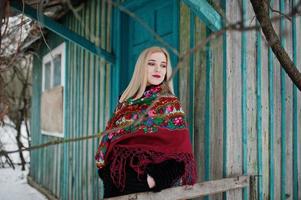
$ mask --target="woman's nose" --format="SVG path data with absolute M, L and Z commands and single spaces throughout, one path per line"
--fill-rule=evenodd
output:
M 155 71 L 159 71 L 159 66 L 157 65 L 155 65 Z

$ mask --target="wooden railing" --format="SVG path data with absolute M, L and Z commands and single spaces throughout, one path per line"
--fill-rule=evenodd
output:
M 250 187 L 250 199 L 253 199 L 254 195 L 254 183 L 253 185 L 254 180 L 254 176 L 237 176 L 237 177 L 221 179 L 198 183 L 192 186 L 182 186 L 170 188 L 161 191 L 157 193 L 151 192 L 138 193 L 127 195 L 110 198 L 106 198 L 106 200 L 156 200 L 154 199 L 163 200 L 172 200 L 189 199 L 203 196 L 210 195 L 235 189 L 238 189 L 246 187 Z

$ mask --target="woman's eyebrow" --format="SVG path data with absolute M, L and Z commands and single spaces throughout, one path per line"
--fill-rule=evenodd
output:
M 152 61 L 156 62 L 158 60 L 151 59 L 147 61 Z M 162 61 L 161 63 L 165 63 L 166 65 L 166 61 Z

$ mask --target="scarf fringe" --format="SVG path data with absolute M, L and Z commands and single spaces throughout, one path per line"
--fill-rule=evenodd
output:
M 146 150 L 139 148 L 133 148 L 129 149 L 124 147 L 115 146 L 114 150 L 113 150 L 111 158 L 112 158 L 111 163 L 110 175 L 113 182 L 117 187 L 123 190 L 125 186 L 126 174 L 126 166 L 133 168 L 138 174 L 138 176 L 143 175 L 148 164 L 153 163 L 160 163 L 166 160 L 173 159 L 179 162 L 183 161 L 185 165 L 184 173 L 182 177 L 182 185 L 192 185 L 196 183 L 197 177 L 197 172 L 195 162 L 192 153 L 188 153 L 166 154 L 158 152 Z

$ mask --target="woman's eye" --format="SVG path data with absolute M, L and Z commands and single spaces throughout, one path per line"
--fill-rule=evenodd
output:
M 161 65 L 162 68 L 166 68 L 166 65 Z
M 148 65 L 153 66 L 156 64 L 154 63 L 148 63 Z

